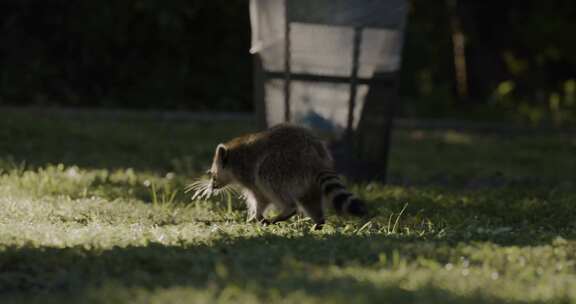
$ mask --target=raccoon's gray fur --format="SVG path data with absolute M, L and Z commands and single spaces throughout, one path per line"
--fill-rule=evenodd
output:
M 333 159 L 323 142 L 306 129 L 288 124 L 282 124 L 264 131 L 239 137 L 217 146 L 209 173 L 211 177 L 211 186 L 215 189 L 231 184 L 237 184 L 243 187 L 249 212 L 248 221 L 256 220 L 265 223 L 274 223 L 288 219 L 301 209 L 320 227 L 325 223 L 323 202 L 330 202 L 338 213 L 347 213 L 358 216 L 366 215 L 365 204 L 346 189 L 333 167 Z M 264 219 L 264 212 L 271 204 L 280 211 L 277 216 L 269 220 Z

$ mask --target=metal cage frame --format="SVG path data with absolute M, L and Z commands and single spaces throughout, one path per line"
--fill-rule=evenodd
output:
M 399 80 L 399 70 L 388 72 L 377 72 L 369 78 L 358 77 L 358 71 L 362 41 L 362 31 L 369 26 L 358 24 L 336 24 L 321 20 L 302 20 L 298 15 L 293 13 L 294 7 L 300 0 L 285 0 L 284 53 L 284 72 L 267 71 L 263 68 L 262 59 L 260 53 L 254 53 L 254 93 L 257 122 L 260 129 L 268 128 L 266 116 L 265 83 L 269 80 L 284 80 L 284 122 L 291 122 L 291 81 L 298 81 L 349 84 L 348 119 L 343 139 L 329 144 L 334 155 L 337 169 L 351 179 L 360 180 L 379 180 L 386 183 L 391 135 L 394 115 L 399 99 L 397 95 Z M 353 27 L 354 33 L 351 43 L 353 47 L 351 56 L 352 68 L 350 76 L 318 75 L 292 72 L 291 30 L 293 22 L 304 23 L 334 25 L 343 25 Z M 369 89 L 360 118 L 354 117 L 355 104 L 358 85 L 368 85 Z M 355 119 L 359 119 L 358 128 L 355 132 L 352 127 Z M 379 144 L 378 150 L 372 148 L 375 139 Z M 376 132 L 375 136 L 363 136 L 370 132 Z

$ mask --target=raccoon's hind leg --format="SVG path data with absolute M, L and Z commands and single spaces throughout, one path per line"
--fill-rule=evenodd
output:
M 275 205 L 280 213 L 274 217 L 267 222 L 273 224 L 290 219 L 291 217 L 295 215 L 297 211 L 296 202 L 290 195 L 277 195 L 278 199 Z
M 300 200 L 301 206 L 305 213 L 313 220 L 316 225 L 316 229 L 319 230 L 321 229 L 325 222 L 324 213 L 322 203 L 322 198 L 321 187 L 314 185 L 308 190 Z
M 276 216 L 269 221 L 270 223 L 275 224 L 279 222 L 288 220 L 289 219 L 296 214 L 297 210 L 295 207 L 296 206 L 287 206 L 282 210 L 281 210 L 280 214 Z

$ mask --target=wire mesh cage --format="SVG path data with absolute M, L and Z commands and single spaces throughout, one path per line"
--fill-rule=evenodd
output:
M 349 175 L 367 176 L 371 175 L 366 169 L 381 173 L 386 165 L 389 132 L 395 100 L 396 81 L 401 62 L 401 52 L 407 7 L 406 0 L 251 0 L 252 47 L 251 51 L 255 56 L 256 72 L 255 76 L 256 108 L 262 128 L 285 122 L 291 122 L 309 127 L 324 135 L 334 143 L 336 155 Z

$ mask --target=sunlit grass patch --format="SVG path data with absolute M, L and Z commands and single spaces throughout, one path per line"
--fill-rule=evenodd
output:
M 234 195 L 208 195 L 204 171 L 208 168 L 215 144 L 247 130 L 249 126 L 189 122 L 172 124 L 144 120 L 83 123 L 45 119 L 24 119 L 20 124 L 0 119 L 0 128 L 5 127 L 0 144 L 0 302 L 5 303 L 160 303 L 175 302 L 198 303 L 415 303 L 567 303 L 576 302 L 576 189 L 574 181 L 573 145 L 563 137 L 510 137 L 450 131 L 396 132 L 392 151 L 391 186 L 374 183 L 352 183 L 350 189 L 367 202 L 371 217 L 364 219 L 341 217 L 329 211 L 325 228 L 315 232 L 312 221 L 301 214 L 286 222 L 267 226 L 245 222 L 246 206 Z M 187 193 L 185 189 L 199 178 L 203 179 Z

